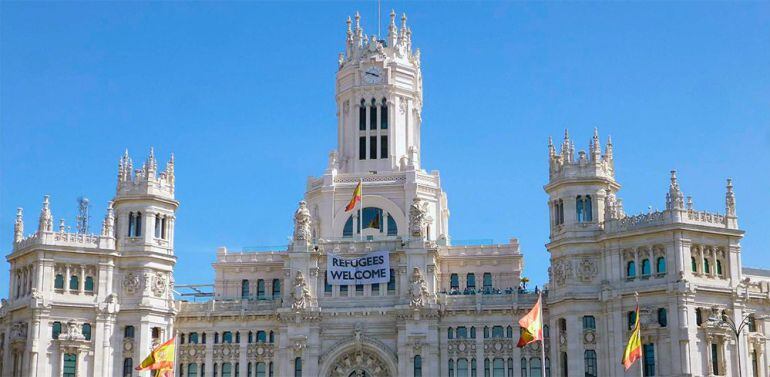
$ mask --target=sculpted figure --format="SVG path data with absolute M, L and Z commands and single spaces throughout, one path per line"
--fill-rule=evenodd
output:
M 305 309 L 311 306 L 311 296 L 310 291 L 301 272 L 297 272 L 294 281 L 294 285 L 292 293 L 293 302 L 292 307 L 295 311 Z
M 426 305 L 428 300 L 429 294 L 426 283 L 419 268 L 415 267 L 410 281 L 410 306 L 416 308 L 420 308 Z
M 311 216 L 310 212 L 307 207 L 305 201 L 300 201 L 299 206 L 294 215 L 295 225 L 294 236 L 294 240 L 301 241 L 309 241 L 311 238 Z

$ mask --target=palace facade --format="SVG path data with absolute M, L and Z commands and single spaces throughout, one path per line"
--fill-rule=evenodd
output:
M 624 214 L 611 140 L 602 145 L 596 132 L 586 151 L 578 151 L 567 133 L 559 147 L 549 141 L 545 208 L 550 212 L 549 281 L 545 293 L 545 371 L 541 367 L 540 344 L 516 348 L 519 330 L 515 322 L 533 306 L 538 294 L 522 286 L 524 256 L 515 237 L 506 244 L 457 245 L 450 238 L 448 201 L 438 172 L 424 170 L 420 161 L 421 139 L 422 81 L 419 49 L 414 48 L 406 17 L 392 14 L 384 41 L 365 35 L 358 16 L 347 22 L 345 49 L 339 56 L 336 84 L 338 146 L 328 155 L 328 166 L 321 176 L 308 179 L 306 192 L 294 215 L 294 233 L 290 246 L 279 250 L 246 252 L 218 248 L 213 265 L 216 275 L 212 297 L 202 301 L 175 300 L 173 270 L 177 256 L 174 249 L 175 187 L 173 155 L 161 173 L 153 152 L 137 170 L 127 152 L 120 160 L 116 195 L 110 203 L 99 235 L 70 233 L 63 223 L 56 226 L 47 195 L 32 233 L 26 234 L 22 208 L 17 211 L 13 248 L 7 256 L 11 272 L 9 297 L 0 305 L 0 377 L 43 376 L 87 377 L 141 375 L 133 370 L 154 346 L 176 335 L 178 377 L 366 376 L 532 377 L 539 376 L 624 376 L 620 358 L 633 321 L 638 291 L 644 358 L 627 374 L 657 376 L 770 376 L 770 357 L 766 334 L 770 334 L 770 271 L 743 267 L 735 196 L 731 180 L 727 180 L 723 213 L 696 210 L 692 198 L 685 196 L 674 171 L 660 191 L 666 209 L 635 215 Z M 380 251 L 388 252 L 388 281 L 369 284 L 331 285 L 326 272 L 330 255 L 353 258 Z M 344 211 L 358 183 L 363 190 L 361 210 Z M 738 342 L 726 322 L 744 323 Z

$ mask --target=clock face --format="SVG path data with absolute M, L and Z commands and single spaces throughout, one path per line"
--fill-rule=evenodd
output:
M 376 67 L 371 67 L 366 69 L 363 73 L 363 78 L 366 83 L 370 84 L 374 84 L 379 83 L 383 81 L 383 72 L 381 68 L 374 66 Z

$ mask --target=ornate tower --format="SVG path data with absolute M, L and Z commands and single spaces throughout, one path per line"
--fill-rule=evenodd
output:
M 341 173 L 351 173 L 398 170 L 409 165 L 419 168 L 420 131 L 422 98 L 422 83 L 419 49 L 412 51 L 411 31 L 406 24 L 406 15 L 402 15 L 400 30 L 396 25 L 396 15 L 392 10 L 386 39 L 379 41 L 375 35 L 367 36 L 360 24 L 360 15 L 356 14 L 354 28 L 351 19 L 347 19 L 347 35 L 345 52 L 339 55 L 339 70 L 336 77 L 336 97 L 338 108 L 338 160 Z
M 549 183 L 544 187 L 549 196 L 548 206 L 550 211 L 551 241 L 564 237 L 589 236 L 599 229 L 599 224 L 603 221 L 605 214 L 610 215 L 604 210 L 622 211 L 621 204 L 615 200 L 615 194 L 620 187 L 614 178 L 613 147 L 609 137 L 603 155 L 597 129 L 589 143 L 588 153 L 582 150 L 575 156 L 574 144 L 566 129 L 564 139 L 561 148 L 561 154 L 557 153 L 551 139 L 549 139 Z
M 117 266 L 120 284 L 119 295 L 121 307 L 119 323 L 134 325 L 139 333 L 132 341 L 139 341 L 133 347 L 142 353 L 172 336 L 173 319 L 175 312 L 173 301 L 173 270 L 176 259 L 174 255 L 174 234 L 175 214 L 178 204 L 174 196 L 174 159 L 172 154 L 164 172 L 159 172 L 153 149 L 140 169 L 133 170 L 133 162 L 127 151 L 119 163 L 117 190 L 103 227 L 103 232 L 109 232 L 110 219 L 114 221 L 113 229 L 116 240 L 116 249 L 119 255 Z

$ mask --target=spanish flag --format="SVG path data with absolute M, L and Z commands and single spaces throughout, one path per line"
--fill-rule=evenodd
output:
M 542 296 L 538 296 L 538 300 L 530 312 L 520 319 L 519 323 L 521 330 L 520 338 L 517 344 L 517 347 L 522 348 L 528 344 L 539 340 L 543 341 L 543 328 L 541 304 Z
M 346 212 L 353 210 L 358 202 L 360 202 L 362 198 L 362 193 L 361 195 L 362 189 L 362 181 L 359 181 L 359 182 L 355 189 L 354 190 L 353 195 L 351 199 L 345 209 L 345 213 Z
M 173 377 L 174 375 L 173 371 L 175 359 L 175 338 L 171 338 L 171 339 L 160 345 L 151 352 L 151 353 L 139 366 L 135 368 L 137 371 L 152 370 L 156 371 L 155 377 Z
M 635 323 L 627 345 L 623 354 L 622 364 L 623 364 L 626 371 L 638 360 L 641 359 L 642 355 L 641 341 L 640 336 L 639 307 L 637 303 L 635 315 Z

